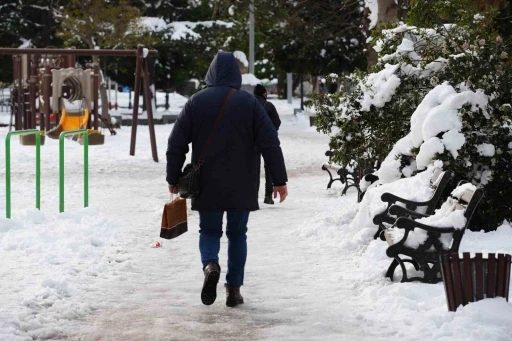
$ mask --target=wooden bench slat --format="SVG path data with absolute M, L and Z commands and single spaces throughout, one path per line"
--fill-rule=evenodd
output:
M 508 302 L 509 296 L 509 292 L 510 280 L 508 280 L 510 277 L 511 265 L 512 259 L 511 255 L 507 254 L 505 257 L 505 263 L 506 261 L 505 270 L 505 278 L 507 279 L 504 290 L 506 299 Z
M 455 302 L 453 282 L 451 274 L 452 273 L 451 266 L 451 258 L 449 254 L 446 254 L 441 257 L 442 264 L 441 268 L 442 276 L 444 284 L 446 297 L 447 297 L 447 302 L 449 311 L 456 311 L 456 306 Z
M 487 297 L 489 298 L 493 298 L 495 297 L 496 289 L 496 275 L 495 273 L 496 269 L 495 254 L 491 253 L 488 255 L 487 266 L 487 270 L 488 272 L 487 277 L 488 281 L 487 286 Z
M 484 295 L 483 280 L 483 267 L 482 254 L 478 252 L 475 256 L 475 262 L 476 284 L 476 299 L 477 301 L 483 299 Z
M 504 281 L 505 279 L 504 275 L 505 269 L 505 258 L 504 254 L 499 253 L 501 254 L 498 254 L 497 279 L 497 288 L 496 295 L 501 297 L 505 297 L 505 294 L 504 289 L 505 285 Z
M 464 282 L 465 285 L 464 290 L 466 302 L 474 302 L 473 288 L 472 283 L 472 270 L 470 253 L 468 252 L 464 252 L 466 253 L 463 253 Z
M 458 253 L 456 253 L 452 255 L 453 274 L 454 279 L 455 299 L 456 307 L 467 304 L 468 303 L 464 301 L 464 298 L 462 294 L 463 292 L 462 281 L 460 269 L 460 262 L 459 258 Z

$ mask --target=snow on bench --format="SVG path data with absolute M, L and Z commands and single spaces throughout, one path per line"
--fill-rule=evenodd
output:
M 441 281 L 439 256 L 457 252 L 466 228 L 470 225 L 473 216 L 483 196 L 483 191 L 468 183 L 457 187 L 434 215 L 424 217 L 414 220 L 409 217 L 399 217 L 391 228 L 384 230 L 384 236 L 389 246 L 386 252 L 387 256 L 394 259 L 385 276 L 393 279 L 395 269 L 399 265 L 402 270 L 402 282 L 419 281 L 426 283 L 436 283 Z M 423 272 L 423 277 L 409 277 L 405 266 L 406 262 L 413 264 L 416 270 Z

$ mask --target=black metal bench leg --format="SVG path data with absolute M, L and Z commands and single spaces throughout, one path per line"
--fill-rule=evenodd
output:
M 432 267 L 428 267 L 428 262 L 426 268 L 423 270 L 424 274 L 424 281 L 427 283 L 432 283 L 434 284 L 442 281 L 442 279 L 438 276 L 440 273 L 440 267 L 439 262 L 437 262 L 432 265 Z
M 402 270 L 402 278 L 401 282 L 403 283 L 406 282 L 410 282 L 410 281 L 407 275 L 407 270 L 405 266 L 404 261 L 402 261 L 399 257 L 395 257 L 395 258 L 398 262 Z
M 374 234 L 373 239 L 375 240 L 379 238 L 382 231 L 381 227 L 379 225 L 377 232 Z
M 380 224 L 378 226 L 377 232 L 375 233 L 373 238 L 376 240 L 376 239 L 380 238 L 380 240 L 385 241 L 386 241 L 384 234 L 385 227 Z
M 358 195 L 359 193 L 359 187 L 354 183 L 349 184 L 349 179 L 346 179 L 345 184 L 344 191 L 343 189 L 341 196 L 346 195 L 347 192 L 350 187 L 355 187 L 358 191 Z
M 406 259 L 401 261 L 405 262 L 404 263 L 406 262 L 411 263 L 414 267 L 416 271 L 419 271 L 420 269 L 420 267 L 418 263 L 413 259 Z
M 326 171 L 329 175 L 330 179 L 328 185 L 327 184 L 327 189 L 330 189 L 332 185 L 335 181 L 333 178 L 333 177 L 329 169 L 323 166 L 322 169 L 322 170 Z
M 390 278 L 392 282 L 393 278 L 394 272 L 396 268 L 399 264 L 397 260 L 395 259 L 394 258 L 388 269 L 385 276 L 386 277 Z

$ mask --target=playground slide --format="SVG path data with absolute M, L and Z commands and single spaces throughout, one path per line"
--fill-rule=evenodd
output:
M 84 109 L 83 113 L 67 113 L 66 109 L 62 109 L 61 114 L 61 118 L 59 124 L 54 128 L 46 133 L 47 136 L 54 139 L 58 139 L 63 131 L 68 131 L 82 129 L 86 129 L 90 114 L 88 109 Z M 88 145 L 103 145 L 105 140 L 104 135 L 98 131 L 89 129 L 88 132 Z M 78 140 L 79 144 L 83 144 L 83 140 L 80 135 L 73 137 L 73 140 Z
M 58 139 L 60 135 L 63 131 L 68 131 L 73 130 L 82 129 L 86 128 L 89 117 L 89 111 L 85 108 L 83 113 L 76 113 L 68 114 L 66 109 L 62 109 L 61 114 L 61 118 L 59 123 L 57 126 L 46 133 L 47 136 L 54 139 Z

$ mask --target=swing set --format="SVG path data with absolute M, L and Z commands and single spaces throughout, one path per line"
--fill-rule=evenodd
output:
M 139 105 L 139 95 L 143 95 L 147 104 L 151 102 L 147 56 L 157 56 L 157 50 L 149 50 L 140 45 L 134 50 L 115 50 L 32 48 L 0 48 L 0 54 L 13 54 L 13 87 L 11 93 L 11 118 L 10 131 L 13 126 L 15 131 L 35 129 L 39 122 L 40 142 L 44 146 L 46 136 L 57 140 L 62 132 L 86 129 L 89 136 L 89 145 L 104 145 L 105 138 L 99 129 L 101 123 L 109 130 L 112 135 L 116 134 L 109 117 L 102 117 L 99 108 L 99 88 L 100 74 L 97 62 L 85 69 L 76 66 L 76 56 L 136 56 L 136 61 L 133 114 L 130 147 L 130 155 L 135 155 L 135 151 Z M 158 159 L 152 105 L 147 105 L 148 122 L 153 160 L 158 163 Z M 34 146 L 36 142 L 35 135 L 22 135 L 20 137 L 20 144 Z M 72 138 L 83 144 L 83 134 Z
M 116 134 L 109 119 L 100 115 L 98 102 L 99 80 L 99 66 L 97 62 L 85 70 L 76 66 L 76 56 L 82 55 L 119 56 L 136 56 L 136 64 L 133 113 L 130 146 L 130 155 L 135 155 L 135 149 L 138 119 L 139 101 L 141 90 L 147 104 L 151 102 L 147 56 L 156 56 L 158 52 L 154 50 L 147 50 L 140 44 L 136 50 L 97 50 L 75 49 L 32 49 L 0 48 L 0 54 L 13 54 L 13 69 L 14 79 L 11 94 L 11 124 L 5 141 L 6 165 L 6 217 L 11 219 L 11 153 L 10 144 L 11 136 L 18 136 L 22 145 L 36 146 L 36 208 L 40 209 L 41 158 L 40 147 L 47 137 L 59 140 L 59 211 L 64 213 L 64 139 L 69 136 L 84 146 L 84 208 L 89 205 L 88 188 L 88 145 L 104 145 L 104 136 L 99 130 L 99 119 L 110 130 L 111 134 Z M 152 106 L 148 104 L 147 112 L 153 161 L 158 161 Z M 55 121 L 53 128 L 51 122 L 53 117 Z M 36 128 L 38 122 L 40 129 Z

